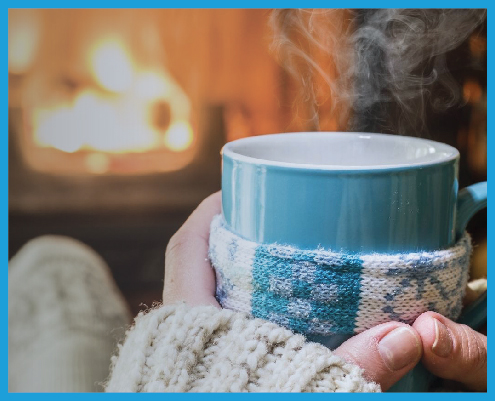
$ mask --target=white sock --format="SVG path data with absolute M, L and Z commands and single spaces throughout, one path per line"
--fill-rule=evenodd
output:
M 91 392 L 103 390 L 101 384 L 109 374 L 110 359 L 131 320 L 130 313 L 124 300 L 114 282 L 110 272 L 103 259 L 87 246 L 69 238 L 54 236 L 45 236 L 29 241 L 9 262 L 9 300 L 8 311 L 9 333 L 9 392 Z

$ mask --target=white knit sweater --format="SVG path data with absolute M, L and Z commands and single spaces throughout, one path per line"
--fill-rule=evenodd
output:
M 343 360 L 320 344 L 306 342 L 305 338 L 279 326 L 259 319 L 250 319 L 244 314 L 223 309 L 219 310 L 212 306 L 188 307 L 184 304 L 158 307 L 136 317 L 134 326 L 127 332 L 125 341 L 119 348 L 119 355 L 112 358 L 112 373 L 106 385 L 106 392 L 380 392 L 379 385 L 366 381 L 360 368 Z

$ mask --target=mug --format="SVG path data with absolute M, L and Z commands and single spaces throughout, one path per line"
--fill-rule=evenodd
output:
M 487 183 L 478 183 L 459 191 L 458 184 L 459 152 L 454 147 L 434 141 L 413 137 L 368 133 L 328 132 L 270 134 L 247 138 L 227 143 L 222 150 L 222 212 L 228 229 L 247 240 L 262 244 L 278 243 L 308 250 L 320 248 L 355 254 L 374 253 L 405 253 L 445 249 L 455 244 L 464 231 L 470 218 L 487 204 Z M 432 377 L 422 366 L 418 366 L 393 387 L 391 391 L 426 391 Z M 486 296 L 471 309 L 462 315 L 463 322 L 476 327 L 480 320 L 486 319 Z M 334 349 L 351 335 L 308 336 L 309 340 L 319 342 Z
M 459 152 L 449 145 L 424 139 L 383 134 L 314 132 L 267 135 L 242 139 L 225 144 L 222 153 L 222 195 L 223 215 L 231 230 L 246 239 L 259 243 L 277 243 L 295 246 L 301 249 L 323 248 L 354 253 L 376 252 L 383 253 L 426 251 L 446 248 L 454 244 L 473 214 L 486 206 L 486 182 L 474 185 L 458 193 L 458 174 Z

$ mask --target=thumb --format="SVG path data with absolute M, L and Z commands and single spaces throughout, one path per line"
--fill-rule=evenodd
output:
M 457 381 L 475 390 L 486 391 L 487 387 L 487 337 L 462 324 L 458 324 L 435 312 L 427 312 L 418 317 L 413 326 L 421 336 L 424 352 L 422 361 L 426 368 L 439 377 Z
M 417 332 L 410 326 L 396 322 L 391 322 L 376 326 L 349 339 L 333 352 L 344 359 L 357 365 L 364 369 L 364 377 L 381 385 L 382 391 L 386 391 L 418 363 L 422 355 L 421 339 Z
M 191 215 L 184 224 L 172 238 L 167 246 L 165 257 L 165 271 L 163 297 L 163 304 L 171 304 L 181 300 L 190 305 L 213 305 L 219 308 L 220 306 L 215 298 L 215 274 L 210 264 L 208 256 L 210 225 L 214 216 L 221 212 L 221 194 L 218 192 L 205 199 Z

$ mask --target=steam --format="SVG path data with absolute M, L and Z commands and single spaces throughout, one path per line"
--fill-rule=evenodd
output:
M 349 113 L 348 129 L 356 131 L 365 130 L 367 122 L 374 118 L 377 125 L 386 124 L 386 116 L 392 107 L 398 109 L 400 117 L 393 128 L 401 134 L 424 124 L 426 107 L 429 103 L 436 109 L 448 108 L 460 102 L 459 87 L 446 68 L 446 53 L 460 45 L 486 17 L 486 10 L 450 9 L 417 9 L 339 10 L 312 10 L 290 9 L 272 11 L 271 22 L 274 37 L 273 49 L 280 62 L 299 83 L 302 90 L 303 100 L 307 106 L 310 129 L 317 129 L 319 125 L 319 107 L 322 103 L 320 84 L 325 86 L 329 91 L 332 104 L 331 112 L 338 113 L 347 118 L 345 110 Z

